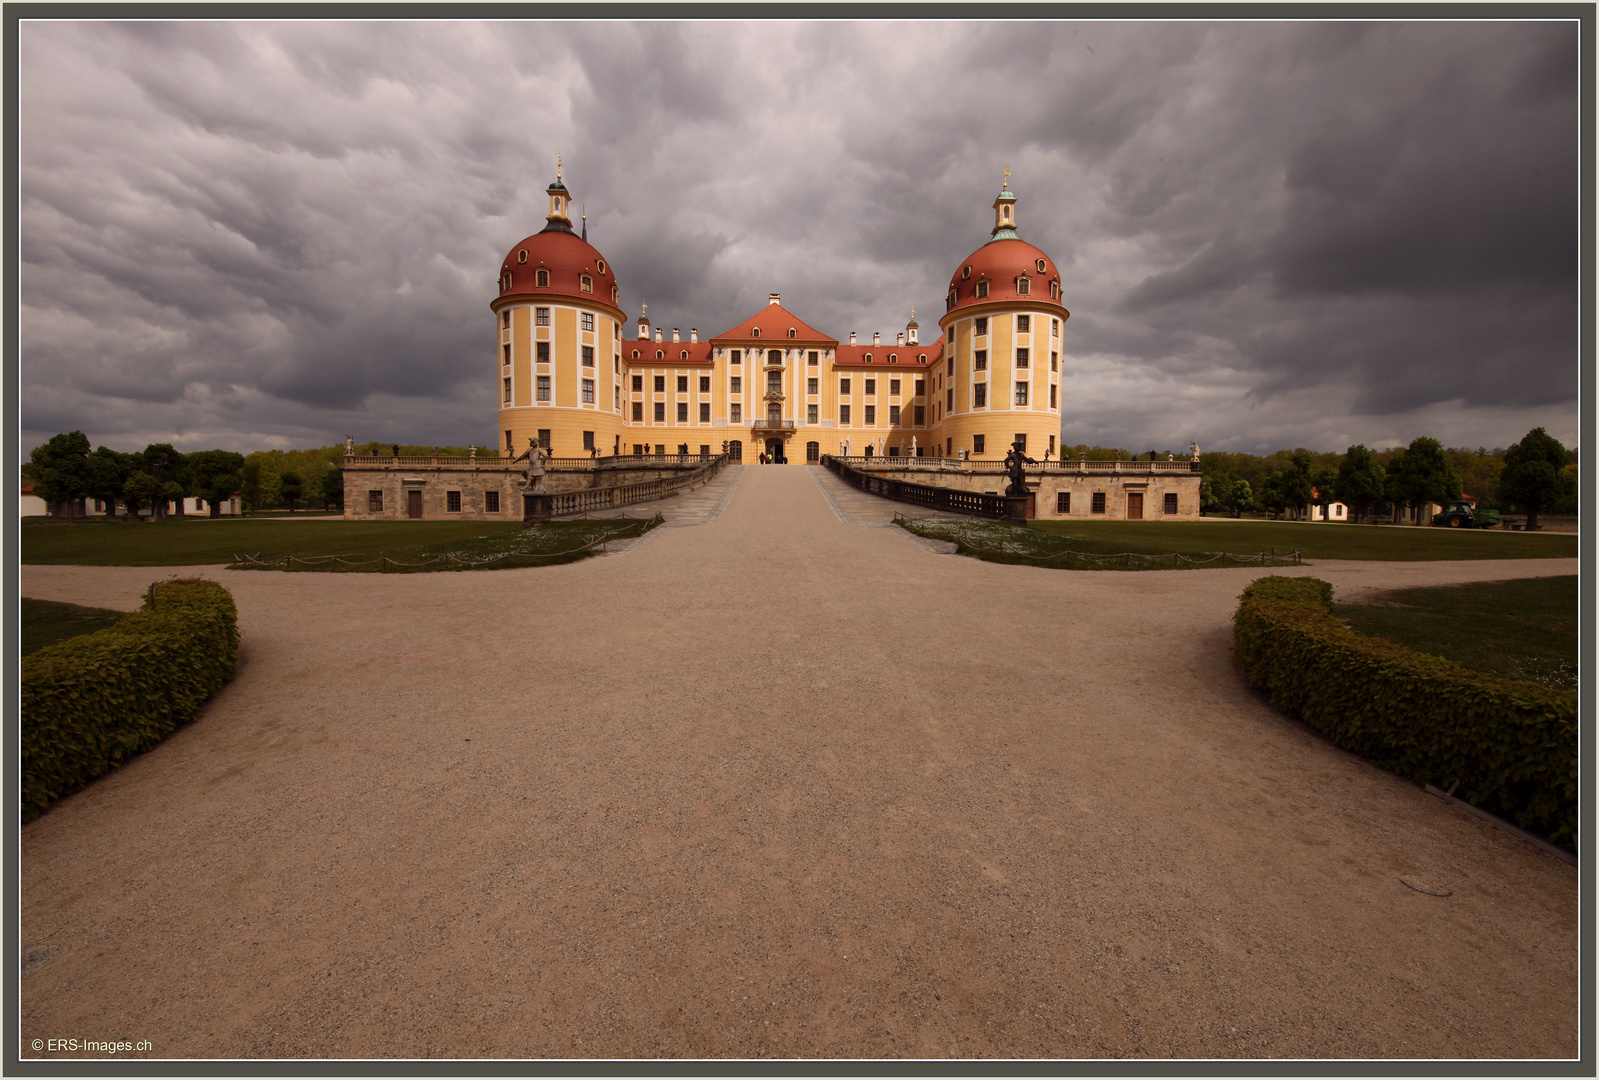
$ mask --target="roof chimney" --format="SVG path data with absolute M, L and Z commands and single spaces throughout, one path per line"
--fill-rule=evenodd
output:
M 873 347 L 881 346 L 880 337 L 881 336 L 879 332 L 874 332 L 873 337 Z
M 857 343 L 857 333 L 851 330 L 849 344 L 854 347 Z
M 776 293 L 769 294 L 769 305 L 776 305 L 780 304 L 780 294 Z
M 663 340 L 663 331 L 657 328 L 654 332 L 654 341 L 660 344 Z
M 672 340 L 675 344 L 680 342 L 680 333 L 679 328 L 674 327 Z
M 904 341 L 904 333 L 900 333 L 896 335 L 896 346 L 903 346 L 905 342 Z
M 690 333 L 690 339 L 691 343 L 697 343 L 698 339 L 697 334 L 697 328 L 691 328 Z

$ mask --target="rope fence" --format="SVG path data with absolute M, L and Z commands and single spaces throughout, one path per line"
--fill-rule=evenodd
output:
M 363 558 L 359 555 L 344 554 L 304 557 L 290 555 L 263 560 L 261 550 L 254 554 L 234 554 L 230 569 L 251 570 L 291 570 L 296 568 L 314 572 L 357 572 L 456 571 L 511 568 L 520 564 L 516 560 L 570 559 L 605 547 L 612 540 L 642 535 L 666 521 L 658 512 L 654 517 L 641 525 L 636 523 L 590 538 L 583 545 L 554 552 L 508 552 L 477 559 L 447 553 L 417 562 L 406 562 L 381 554 L 375 558 Z

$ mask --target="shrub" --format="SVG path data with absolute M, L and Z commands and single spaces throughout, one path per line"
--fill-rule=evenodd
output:
M 203 703 L 232 678 L 237 656 L 236 608 L 231 593 L 216 583 L 198 579 L 173 579 L 155 584 L 143 608 L 103 630 L 49 646 L 23 659 L 21 697 L 21 795 L 23 820 L 33 820 L 52 803 L 160 742 L 176 728 L 195 719 Z
M 1458 796 L 1573 850 L 1576 842 L 1578 778 L 1576 696 L 1528 683 L 1470 671 L 1451 661 L 1352 631 L 1332 615 L 1332 586 L 1313 578 L 1265 577 L 1246 587 L 1234 619 L 1234 649 L 1250 685 L 1267 693 L 1274 707 L 1318 730 L 1336 744 L 1412 781 L 1445 786 L 1459 780 Z

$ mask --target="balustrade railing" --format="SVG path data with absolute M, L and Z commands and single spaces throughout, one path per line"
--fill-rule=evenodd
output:
M 1027 496 L 989 495 L 901 480 L 862 471 L 832 455 L 823 455 L 822 463 L 847 483 L 868 493 L 933 509 L 943 510 L 991 519 L 1025 521 Z
M 345 466 L 433 467 L 460 468 L 521 468 L 525 463 L 514 458 L 489 455 L 463 456 L 351 455 L 342 459 Z M 713 460 L 718 455 L 663 453 L 570 457 L 553 457 L 546 459 L 546 467 L 568 469 L 609 468 L 627 468 L 641 465 L 701 465 Z
M 1188 460 L 1161 461 L 1133 460 L 1094 460 L 1068 459 L 1041 461 L 1023 466 L 1029 472 L 1101 473 L 1134 475 L 1158 473 L 1198 473 L 1201 464 Z M 852 467 L 903 467 L 961 469 L 972 472 L 1002 474 L 1006 471 L 1001 459 L 962 459 L 955 457 L 874 455 L 870 456 L 852 455 L 838 458 Z
M 766 418 L 757 418 L 752 423 L 753 430 L 794 430 L 796 426 L 795 420 L 781 420 Z
M 523 495 L 525 523 L 601 509 L 607 509 L 660 499 L 689 490 L 709 482 L 727 462 L 727 455 L 716 455 L 698 469 L 671 477 L 601 488 L 591 488 L 559 493 L 527 493 Z

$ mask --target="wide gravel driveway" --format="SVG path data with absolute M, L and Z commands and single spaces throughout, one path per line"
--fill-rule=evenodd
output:
M 1229 655 L 1229 618 L 1254 569 L 1092 574 L 1000 565 L 935 553 L 885 522 L 896 507 L 853 493 L 816 468 L 743 466 L 695 503 L 706 511 L 604 557 L 554 568 L 406 576 L 196 572 L 223 580 L 239 600 L 243 638 L 238 675 L 196 723 L 22 829 L 22 1056 L 35 1038 L 150 1039 L 155 1057 L 422 1056 L 1560 1057 L 1577 1052 L 1577 870 L 1285 721 L 1245 687 Z M 1575 559 L 1464 563 L 1326 563 L 1302 569 L 1353 590 L 1576 572 Z M 164 569 L 26 566 L 23 595 L 127 608 Z

